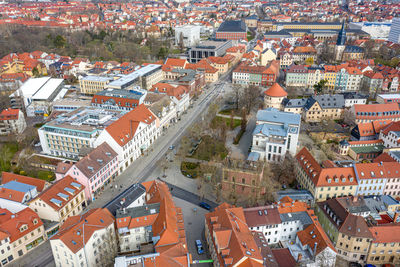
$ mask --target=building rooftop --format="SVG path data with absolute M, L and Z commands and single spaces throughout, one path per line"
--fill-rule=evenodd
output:
M 131 90 L 115 89 L 110 88 L 97 93 L 96 94 L 96 95 L 101 96 L 113 97 L 120 98 L 137 99 L 140 99 L 143 95 L 143 93 L 139 91 L 135 90 Z
M 52 240 L 58 239 L 65 245 L 74 253 L 75 253 L 82 249 L 94 233 L 98 230 L 103 229 L 109 226 L 114 223 L 114 218 L 107 209 L 99 209 L 90 209 L 82 215 L 69 217 L 61 226 L 59 230 L 51 239 Z
M 87 75 L 89 76 L 82 77 L 81 80 L 86 81 L 103 82 L 107 82 L 112 81 L 115 79 L 111 77 L 100 76 L 92 75 Z
M 76 181 L 70 176 L 66 176 L 60 180 L 56 181 L 53 185 L 49 187 L 40 194 L 33 201 L 40 199 L 52 208 L 57 211 L 61 209 L 66 205 L 72 201 L 78 194 L 84 190 L 84 186 Z
M 219 27 L 217 31 L 218 32 L 246 32 L 247 30 L 245 22 L 240 20 L 227 20 L 229 21 L 224 21 Z
M 16 181 L 21 183 L 30 185 L 35 186 L 38 192 L 40 192 L 50 184 L 44 180 L 30 177 L 16 174 L 8 172 L 2 172 L 2 182 L 3 184 L 7 183 L 11 181 Z
M 88 179 L 95 175 L 111 161 L 115 159 L 119 155 L 105 142 L 95 148 L 86 156 L 77 162 L 75 165 Z
M 110 211 L 111 214 L 116 215 L 117 211 L 122 208 L 126 208 L 130 205 L 140 197 L 146 192 L 146 188 L 141 184 L 133 184 L 125 191 L 122 194 L 115 198 L 104 206 L 106 208 Z
M 160 69 L 161 71 L 161 65 L 155 64 L 149 64 L 133 72 L 126 75 L 120 76 L 122 77 L 118 79 L 113 81 L 108 84 L 108 87 L 123 89 L 128 87 L 135 83 L 140 77 L 150 74 Z
M 278 123 L 283 123 L 291 125 L 299 125 L 301 120 L 301 116 L 299 114 L 295 114 L 290 112 L 286 112 L 280 111 L 274 108 L 268 108 L 264 110 L 259 110 L 257 113 L 257 121 L 267 122 Z
M 125 112 L 112 110 L 106 110 L 98 108 L 92 107 L 82 107 L 68 113 L 64 113 L 60 115 L 55 119 L 45 124 L 42 128 L 47 131 L 53 132 L 61 128 L 74 131 L 75 132 L 84 132 L 93 133 L 99 130 L 103 129 L 119 119 L 125 114 Z
M 64 80 L 65 79 L 54 78 L 50 78 L 50 79 L 46 81 L 32 97 L 33 100 L 51 100 L 53 99 L 49 99 L 57 89 L 59 89 L 62 84 L 63 84 Z
M 8 182 L 7 183 L 0 186 L 2 188 L 10 189 L 13 190 L 26 193 L 30 191 L 35 189 L 37 187 L 35 186 L 23 183 L 13 180 Z

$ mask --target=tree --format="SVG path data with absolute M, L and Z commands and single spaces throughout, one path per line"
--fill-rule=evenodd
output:
M 311 57 L 307 58 L 305 61 L 306 65 L 313 65 L 314 63 L 314 59 Z
M 246 112 L 243 108 L 242 112 L 241 125 L 241 131 L 244 131 L 242 132 L 246 131 L 247 123 Z
M 234 115 L 233 110 L 231 110 L 230 115 L 230 129 L 233 130 L 234 128 Z
M 184 37 L 182 31 L 179 36 L 179 40 L 178 44 L 181 52 L 185 51 L 184 50 L 184 46 L 185 48 L 184 43 Z
M 243 106 L 246 110 L 246 111 L 248 115 L 253 107 L 258 107 L 260 102 L 260 96 L 261 92 L 260 87 L 254 85 L 250 85 L 246 87 L 245 86 L 242 96 L 242 102 Z
M 345 109 L 343 113 L 343 121 L 347 124 L 352 127 L 354 127 L 356 124 L 355 120 L 356 120 L 355 114 L 349 109 Z
M 166 48 L 162 46 L 162 48 L 161 46 L 157 55 L 159 59 L 163 59 L 166 58 L 167 54 L 168 56 L 168 52 Z
M 314 91 L 316 94 L 320 94 L 324 92 L 326 88 L 326 86 L 327 80 L 323 79 L 324 80 L 321 80 L 312 87 L 314 87 Z
M 235 103 L 235 109 L 238 110 L 239 108 L 239 102 L 241 98 L 242 93 L 242 89 L 243 89 L 241 85 L 237 84 L 233 84 L 232 88 L 233 100 Z
M 58 35 L 54 38 L 53 43 L 56 48 L 64 48 L 66 44 L 66 40 L 62 35 Z
M 40 74 L 37 67 L 34 67 L 32 70 L 32 75 L 35 77 L 39 77 L 40 75 Z
M 271 165 L 274 179 L 280 184 L 282 184 L 289 185 L 293 183 L 295 179 L 295 173 L 294 158 L 288 153 L 286 153 L 285 157 L 282 162 L 276 163 L 272 163 Z

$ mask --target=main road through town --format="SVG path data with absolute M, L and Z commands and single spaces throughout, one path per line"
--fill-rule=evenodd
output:
M 170 146 L 175 146 L 179 143 L 185 132 L 194 122 L 201 119 L 203 114 L 214 100 L 218 98 L 223 91 L 224 84 L 229 80 L 232 71 L 229 71 L 216 82 L 212 84 L 208 85 L 208 89 L 203 92 L 182 117 L 180 121 L 171 126 L 158 138 L 144 155 L 135 161 L 106 188 L 86 209 L 106 207 L 113 209 L 117 207 L 120 200 L 129 190 L 130 186 L 136 183 L 152 179 L 148 176 L 155 167 L 158 161 L 164 157 Z M 10 266 L 33 266 L 38 267 L 51 266 L 55 265 L 49 242 L 48 240 L 38 247 L 12 263 Z M 184 200 L 194 203 L 198 201 L 198 197 L 194 193 L 183 194 L 183 191 L 177 188 L 170 193 L 179 195 L 175 196 L 181 198 L 185 195 Z M 209 202 L 213 208 L 215 203 Z

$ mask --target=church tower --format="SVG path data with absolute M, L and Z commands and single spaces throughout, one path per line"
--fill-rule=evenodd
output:
M 342 58 L 343 53 L 345 49 L 346 37 L 345 25 L 345 21 L 343 21 L 341 30 L 340 31 L 338 35 L 337 42 L 335 48 L 335 57 L 337 61 L 341 60 Z

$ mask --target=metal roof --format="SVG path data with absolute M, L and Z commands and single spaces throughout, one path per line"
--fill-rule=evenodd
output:
M 25 192 L 25 193 L 30 191 L 36 188 L 35 186 L 18 182 L 16 181 L 11 181 L 1 186 L 4 188 L 9 189 L 21 192 Z

